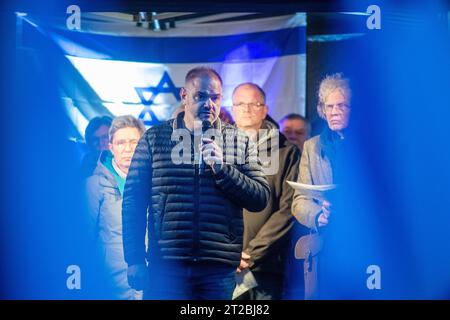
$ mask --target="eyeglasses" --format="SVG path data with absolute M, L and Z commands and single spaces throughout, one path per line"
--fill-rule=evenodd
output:
M 222 98 L 222 94 L 218 93 L 209 94 L 204 92 L 196 92 L 196 93 L 192 95 L 193 100 L 198 103 L 204 103 L 209 100 L 210 100 L 214 103 L 219 103 Z
M 233 106 L 239 109 L 243 109 L 244 107 L 248 107 L 252 109 L 258 110 L 266 105 L 262 103 L 257 102 L 259 103 L 250 102 L 252 103 L 245 103 L 239 102 L 241 103 L 233 104 Z
M 115 142 L 113 142 L 113 146 L 114 145 L 120 150 L 124 150 L 127 145 L 128 145 L 133 149 L 137 146 L 138 142 L 138 140 L 134 139 L 130 140 L 119 140 Z
M 325 105 L 325 110 L 326 112 L 330 112 L 332 111 L 334 107 L 336 107 L 338 111 L 344 111 L 350 108 L 349 105 L 348 105 L 344 103 L 340 103 L 338 104 L 334 104 L 336 105 L 331 104 Z

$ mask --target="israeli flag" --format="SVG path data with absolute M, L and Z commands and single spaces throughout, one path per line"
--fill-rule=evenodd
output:
M 179 106 L 180 100 L 179 92 L 184 83 L 185 74 L 192 68 L 201 65 L 209 66 L 218 71 L 223 80 L 224 97 L 222 107 L 229 109 L 232 105 L 231 96 L 233 89 L 239 84 L 245 82 L 253 82 L 265 89 L 270 115 L 276 120 L 289 113 L 294 112 L 304 115 L 305 111 L 306 59 L 306 14 L 293 14 L 284 16 L 227 22 L 200 22 L 184 23 L 181 27 L 165 30 L 155 31 L 133 25 L 119 26 L 96 23 L 94 18 L 91 22 L 82 22 L 82 31 L 71 31 L 64 27 L 53 28 L 47 34 L 63 51 L 66 57 L 98 97 L 100 103 L 94 104 L 84 101 L 75 95 L 80 90 L 72 90 L 63 94 L 67 111 L 82 135 L 89 119 L 94 115 L 109 114 L 114 116 L 130 114 L 142 119 L 148 127 L 168 119 Z

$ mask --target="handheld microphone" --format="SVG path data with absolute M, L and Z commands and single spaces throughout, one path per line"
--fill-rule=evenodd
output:
M 212 126 L 210 122 L 206 120 L 202 121 L 202 127 L 201 142 L 200 147 L 199 166 L 199 172 L 200 174 L 204 174 L 206 166 L 205 162 L 203 159 L 203 155 L 202 151 L 203 147 L 203 141 L 204 135 L 208 130 L 212 128 Z

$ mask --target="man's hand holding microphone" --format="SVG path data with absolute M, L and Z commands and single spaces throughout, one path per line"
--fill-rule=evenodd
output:
M 202 139 L 201 148 L 202 166 L 206 165 L 205 164 L 210 166 L 215 174 L 221 170 L 223 166 L 223 152 L 221 147 L 212 139 L 205 136 L 204 135 L 207 131 L 212 128 L 210 122 L 206 121 L 202 121 Z

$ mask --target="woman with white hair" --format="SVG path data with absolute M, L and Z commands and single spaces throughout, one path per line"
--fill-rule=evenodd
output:
M 318 93 L 319 102 L 317 107 L 318 115 L 327 122 L 327 126 L 323 132 L 305 142 L 300 164 L 298 182 L 311 185 L 326 185 L 333 184 L 333 172 L 335 160 L 345 138 L 350 116 L 351 107 L 350 103 L 351 97 L 351 92 L 348 79 L 344 78 L 342 74 L 338 73 L 325 77 L 321 82 Z M 317 237 L 312 236 L 327 226 L 332 216 L 332 204 L 327 200 L 314 198 L 306 192 L 296 189 L 292 206 L 292 213 L 299 222 L 311 230 L 308 240 L 304 243 L 311 248 L 306 248 L 306 252 L 311 252 L 313 247 L 318 248 L 317 243 L 313 245 L 310 241 L 314 241 Z M 317 298 L 317 290 L 316 275 L 312 275 L 310 283 L 305 277 L 305 298 L 310 299 Z M 308 260 L 313 257 L 303 257 Z M 311 260 L 307 263 L 316 263 Z
M 119 116 L 113 120 L 109 132 L 109 149 L 101 153 L 94 173 L 86 180 L 86 187 L 90 222 L 103 256 L 109 279 L 113 286 L 112 296 L 117 299 L 127 299 L 131 300 L 142 299 L 142 292 L 134 290 L 129 286 L 127 278 L 127 265 L 124 259 L 122 235 L 122 201 L 125 182 L 134 152 L 140 138 L 144 134 L 145 128 L 141 121 L 131 116 Z

